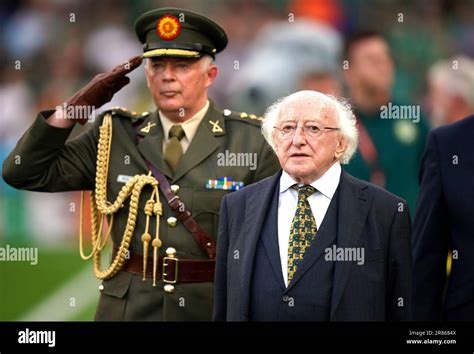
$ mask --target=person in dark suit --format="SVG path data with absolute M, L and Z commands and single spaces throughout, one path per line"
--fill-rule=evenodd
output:
M 430 133 L 422 161 L 419 178 L 421 187 L 414 220 L 412 241 L 414 260 L 413 285 L 413 319 L 426 321 L 441 320 L 456 321 L 463 320 L 474 321 L 474 181 L 474 115 L 455 123 L 435 129 Z M 446 269 L 446 260 L 450 249 L 452 253 L 452 264 L 448 278 Z
M 267 110 L 262 128 L 263 134 L 276 153 L 282 169 L 274 175 L 223 198 L 221 203 L 214 296 L 213 320 L 242 321 L 392 321 L 409 320 L 411 312 L 410 304 L 412 259 L 410 244 L 411 225 L 408 207 L 405 201 L 375 185 L 352 177 L 341 169 L 341 163 L 347 164 L 357 147 L 357 130 L 351 108 L 342 100 L 314 91 L 299 91 L 277 102 Z

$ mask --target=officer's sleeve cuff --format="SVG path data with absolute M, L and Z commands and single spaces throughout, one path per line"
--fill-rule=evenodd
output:
M 74 127 L 64 128 L 56 127 L 49 125 L 46 121 L 56 110 L 47 110 L 39 112 L 36 118 L 29 130 L 29 132 L 34 139 L 42 142 L 46 146 L 54 146 L 63 145 L 69 136 Z

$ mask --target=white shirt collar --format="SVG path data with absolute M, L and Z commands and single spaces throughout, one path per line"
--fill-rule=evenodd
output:
M 192 140 L 197 131 L 199 125 L 202 120 L 207 112 L 210 104 L 208 99 L 202 109 L 199 111 L 192 117 L 181 124 L 182 127 L 185 133 L 185 137 L 190 141 Z M 159 112 L 159 116 L 163 127 L 164 137 L 164 141 L 168 141 L 169 129 L 174 125 L 178 123 L 173 122 L 160 111 Z
M 339 184 L 341 172 L 341 167 L 339 161 L 336 161 L 321 177 L 314 181 L 310 185 L 312 186 L 325 196 L 331 200 Z M 280 194 L 286 191 L 295 184 L 298 184 L 287 172 L 283 171 L 280 180 Z

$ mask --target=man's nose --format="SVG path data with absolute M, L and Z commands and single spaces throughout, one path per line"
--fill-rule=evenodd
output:
M 293 145 L 298 146 L 304 145 L 306 142 L 306 135 L 303 126 L 297 126 L 293 137 L 293 142 L 292 140 Z
M 168 81 L 173 80 L 174 76 L 173 68 L 171 64 L 172 63 L 167 63 L 164 68 L 162 74 L 162 76 L 163 80 Z

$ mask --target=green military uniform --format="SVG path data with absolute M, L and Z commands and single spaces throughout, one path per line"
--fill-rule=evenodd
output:
M 161 151 L 163 132 L 157 112 L 141 116 L 119 109 L 112 110 L 113 120 L 113 132 L 109 171 L 107 200 L 113 201 L 124 184 L 120 176 L 131 176 L 149 173 L 143 155 L 168 177 L 171 184 L 179 186 L 177 194 L 191 212 L 193 216 L 207 232 L 216 237 L 220 202 L 223 196 L 232 191 L 206 188 L 208 180 L 226 176 L 247 185 L 273 174 L 279 167 L 274 154 L 264 140 L 260 131 L 260 122 L 256 117 L 219 110 L 212 102 L 174 175 L 164 161 Z M 103 116 L 98 118 L 93 128 L 74 139 L 66 142 L 72 129 L 63 129 L 50 126 L 43 120 L 52 112 L 41 112 L 4 163 L 4 178 L 11 185 L 17 188 L 36 191 L 53 192 L 94 189 L 95 183 L 98 131 Z M 114 277 L 103 282 L 100 301 L 96 317 L 100 320 L 211 320 L 213 283 L 197 283 L 175 284 L 173 293 L 166 293 L 162 282 L 153 288 L 150 278 L 143 282 L 141 276 L 121 271 Z M 162 257 L 167 247 L 174 247 L 177 251 L 177 258 L 206 259 L 207 255 L 197 244 L 188 230 L 178 221 L 174 227 L 167 223 L 167 219 L 175 216 L 161 194 L 164 211 L 160 219 L 160 235 L 163 245 L 159 250 Z M 226 152 L 257 154 L 258 160 L 257 168 L 253 171 L 247 166 L 219 166 L 218 159 L 220 152 L 225 156 Z M 132 253 L 142 253 L 143 247 L 140 235 L 144 232 L 145 218 L 143 210 L 145 202 L 151 193 L 151 188 L 145 190 L 140 200 L 138 217 L 135 231 L 130 248 Z M 120 244 L 129 209 L 127 202 L 115 216 L 112 238 L 116 247 Z M 137 146 L 135 130 L 144 137 Z M 21 156 L 21 164 L 15 164 L 15 156 Z M 221 129 L 215 129 L 216 121 Z M 137 121 L 138 129 L 132 126 Z
M 158 112 L 138 114 L 119 108 L 106 112 L 97 118 L 92 128 L 74 139 L 67 141 L 73 128 L 58 128 L 51 126 L 45 121 L 54 111 L 41 112 L 6 160 L 3 169 L 4 180 L 16 188 L 36 191 L 53 192 L 80 190 L 93 190 L 97 187 L 96 176 L 99 137 L 102 123 L 112 117 L 112 136 L 107 181 L 107 201 L 115 201 L 120 191 L 130 177 L 149 174 L 150 163 L 167 178 L 177 195 L 203 229 L 215 239 L 217 234 L 220 203 L 223 196 L 232 190 L 217 189 L 219 178 L 225 177 L 225 181 L 237 186 L 250 184 L 275 173 L 280 168 L 276 158 L 260 132 L 261 119 L 253 115 L 221 110 L 211 102 L 174 174 L 163 157 L 163 129 Z M 212 281 L 165 283 L 158 276 L 156 288 L 152 286 L 152 279 L 143 280 L 141 275 L 126 270 L 127 263 L 131 263 L 133 256 L 144 254 L 144 244 L 141 238 L 146 228 L 145 206 L 153 191 L 153 187 L 147 184 L 142 191 L 138 204 L 138 214 L 129 248 L 130 258 L 116 275 L 102 282 L 100 299 L 96 315 L 96 320 L 210 320 L 212 315 L 213 297 L 213 285 Z M 204 54 L 213 56 L 225 47 L 227 39 L 222 29 L 207 18 L 184 10 L 167 8 L 146 13 L 137 20 L 136 29 L 139 39 L 144 43 L 145 57 L 170 56 L 197 58 Z M 207 253 L 198 244 L 189 230 L 179 221 L 160 190 L 159 195 L 163 208 L 159 226 L 160 256 L 165 256 L 165 250 L 171 247 L 176 250 L 175 259 L 209 260 Z M 111 235 L 115 248 L 121 245 L 131 205 L 127 200 L 115 214 Z M 243 165 L 237 156 L 256 157 L 257 166 Z M 150 220 L 149 230 L 155 230 L 156 220 L 153 216 Z M 21 163 L 17 164 L 17 156 L 21 156 Z M 152 258 L 151 245 L 148 254 Z
M 418 123 L 400 116 L 400 119 L 382 119 L 379 112 L 372 114 L 365 114 L 357 110 L 355 114 L 369 135 L 377 153 L 379 165 L 385 177 L 384 188 L 406 200 L 412 214 L 415 209 L 416 198 L 418 193 L 418 171 L 427 136 L 428 127 L 422 115 Z M 363 159 L 360 148 L 345 168 L 351 175 L 371 182 L 372 167 Z M 361 134 L 360 140 L 364 139 Z

